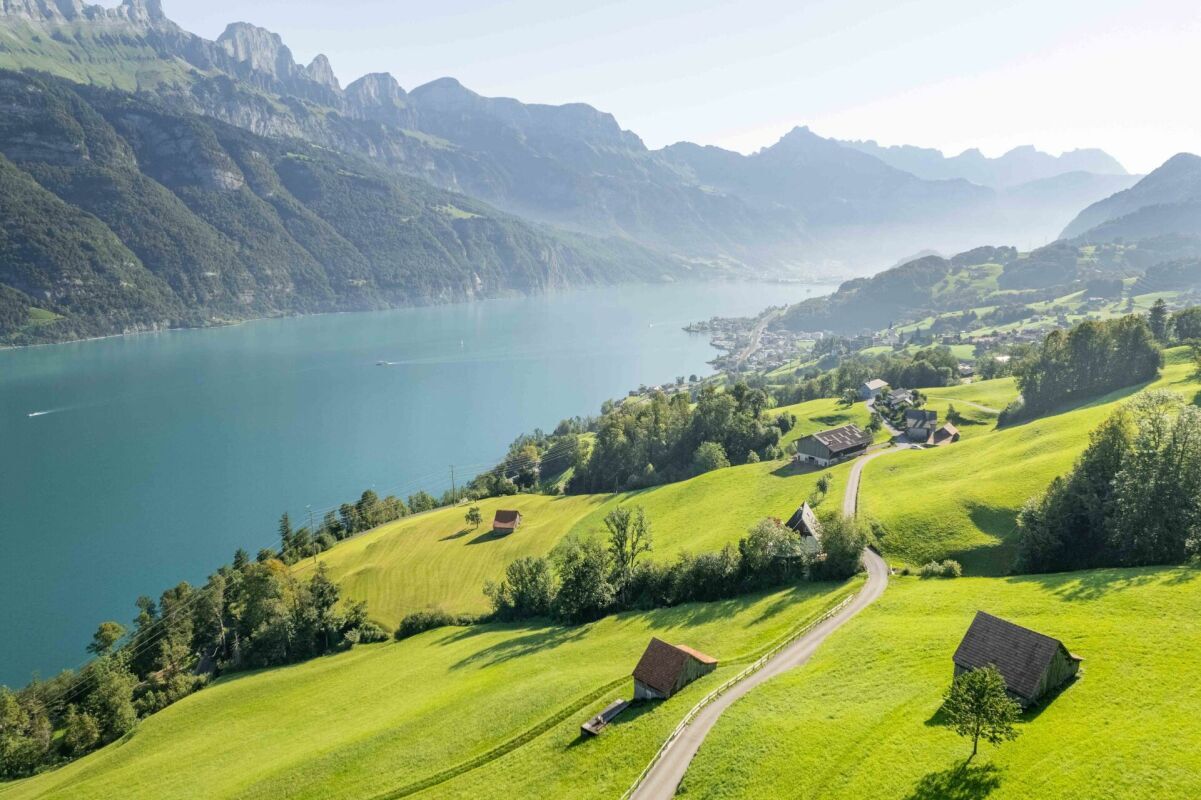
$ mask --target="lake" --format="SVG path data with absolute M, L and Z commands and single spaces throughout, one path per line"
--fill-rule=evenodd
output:
M 705 363 L 716 355 L 705 336 L 684 333 L 682 325 L 716 315 L 740 316 L 831 291 L 833 287 L 725 283 L 633 286 L 404 310 L 266 320 L 226 328 L 169 332 L 0 352 L 0 642 L 0 683 L 23 684 L 35 669 L 45 676 L 82 662 L 92 631 L 105 618 L 130 623 L 138 594 L 157 595 L 182 579 L 198 583 L 242 546 L 252 553 L 276 544 L 275 525 L 285 509 L 299 525 L 367 489 L 404 496 L 420 488 L 439 493 L 449 486 L 452 463 L 460 482 L 498 461 L 517 434 L 539 427 L 549 430 L 563 417 L 598 413 L 601 402 L 639 386 L 712 371 Z

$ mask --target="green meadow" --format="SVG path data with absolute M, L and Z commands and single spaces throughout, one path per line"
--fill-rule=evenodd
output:
M 1195 683 L 1195 659 L 1201 648 L 1201 569 L 1168 568 L 1100 571 L 1014 578 L 894 579 L 882 598 L 819 648 L 810 663 L 757 689 L 727 711 L 705 742 L 684 779 L 682 794 L 689 798 L 937 798 L 1042 799 L 1201 797 L 1201 693 Z M 965 766 L 972 745 L 941 724 L 938 709 L 952 675 L 952 654 L 978 608 L 1061 639 L 1070 650 L 1084 658 L 1081 676 L 1048 702 L 1023 715 L 1017 740 L 995 748 L 982 742 L 980 756 Z
M 714 550 L 735 542 L 764 516 L 788 517 L 801 503 L 813 495 L 819 473 L 780 461 L 737 466 L 711 472 L 687 481 L 621 494 L 558 497 L 523 495 L 480 501 L 484 524 L 474 530 L 464 523 L 465 506 L 443 509 L 390 523 L 347 541 L 318 556 L 350 597 L 366 600 L 372 617 L 391 630 L 406 613 L 436 605 L 455 613 L 479 613 L 489 610 L 482 588 L 486 581 L 502 579 L 506 566 L 519 557 L 548 554 L 566 536 L 604 536 L 604 516 L 621 503 L 643 506 L 653 526 L 654 548 L 650 558 L 670 559 L 685 551 L 695 553 Z M 489 525 L 496 508 L 516 508 L 524 514 L 521 526 L 512 535 L 496 536 Z M 839 508 L 849 464 L 832 468 L 835 479 L 820 508 Z M 312 569 L 315 562 L 310 559 L 295 567 L 302 574 Z
M 420 796 L 615 797 L 631 782 L 690 706 L 755 657 L 817 617 L 858 587 L 855 580 L 848 585 L 812 584 L 727 601 L 616 615 L 579 628 L 536 623 L 437 629 L 401 642 L 366 646 L 301 664 L 226 678 L 148 718 L 123 740 L 55 771 L 0 787 L 3 800 L 115 798 L 165 800 L 196 797 L 245 800 L 396 797 L 409 788 L 454 774 L 454 780 L 439 782 Z M 578 726 L 614 698 L 631 695 L 629 675 L 651 636 L 691 645 L 718 658 L 723 666 L 668 702 L 634 708 L 596 740 L 581 740 Z
M 1161 378 L 1147 386 L 1118 391 L 1070 410 L 999 429 L 982 413 L 980 425 L 964 426 L 964 440 L 945 447 L 896 453 L 865 466 L 860 492 L 860 511 L 884 524 L 888 533 L 882 544 L 885 554 L 899 563 L 917 565 L 946 558 L 958 559 L 969 574 L 1006 574 L 1013 559 L 1016 515 L 1028 499 L 1043 492 L 1053 478 L 1066 473 L 1087 444 L 1090 432 L 1122 402 L 1141 388 L 1175 390 L 1192 401 L 1201 388 L 1193 376 L 1195 369 L 1187 347 L 1166 351 L 1166 365 Z M 938 397 L 999 402 L 1012 387 L 1010 380 L 977 383 L 938 391 Z M 941 399 L 930 404 L 946 413 Z

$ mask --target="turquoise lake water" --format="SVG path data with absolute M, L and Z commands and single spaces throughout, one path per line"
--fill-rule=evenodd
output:
M 682 325 L 716 315 L 735 316 L 829 292 L 831 287 L 725 283 L 615 288 L 426 308 L 271 320 L 218 329 L 171 332 L 0 352 L 0 683 L 21 684 L 36 670 L 45 676 L 82 662 L 91 633 L 105 618 L 130 623 L 138 594 L 156 595 L 180 580 L 200 582 L 242 546 L 251 552 L 275 544 L 275 523 L 286 508 L 300 524 L 367 489 L 404 496 L 421 487 L 437 494 L 449 486 L 451 463 L 461 480 L 497 460 L 517 434 L 539 427 L 549 430 L 563 417 L 598 413 L 600 402 L 636 386 L 712 372 L 705 362 L 716 355 L 706 337 L 684 333 Z

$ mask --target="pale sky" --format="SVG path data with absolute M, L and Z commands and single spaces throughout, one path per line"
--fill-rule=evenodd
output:
M 279 33 L 302 63 L 321 51 L 328 55 L 343 86 L 366 72 L 391 71 L 406 89 L 449 75 L 481 94 L 545 103 L 585 102 L 610 113 L 653 148 L 684 140 L 749 152 L 770 144 L 795 125 L 808 125 L 820 135 L 937 147 L 950 155 L 975 146 L 992 156 L 1024 143 L 1055 153 L 1078 147 L 1102 147 L 1135 172 L 1147 172 L 1178 151 L 1201 152 L 1201 107 L 1195 89 L 1201 70 L 1201 4 L 1193 0 L 1030 0 L 979 2 L 975 0 L 842 0 L 838 2 L 650 0 L 592 3 L 537 0 L 491 3 L 472 0 L 425 2 L 266 0 L 164 0 L 165 12 L 188 30 L 215 39 L 230 21 L 248 21 Z

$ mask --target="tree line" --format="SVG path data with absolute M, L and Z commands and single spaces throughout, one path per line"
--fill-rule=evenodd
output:
M 824 517 L 820 550 L 814 554 L 802 547 L 800 536 L 777 519 L 766 518 L 754 525 L 738 543 L 714 552 L 680 555 L 672 561 L 654 561 L 644 557 L 654 550 L 651 523 L 639 506 L 619 506 L 605 517 L 606 538 L 572 538 L 559 545 L 548 557 L 525 557 L 510 563 L 502 580 L 485 584 L 484 591 L 492 605 L 492 619 L 507 620 L 544 616 L 568 624 L 586 622 L 623 610 L 656 608 L 690 602 L 722 599 L 802 580 L 842 580 L 859 571 L 867 536 L 860 523 L 837 516 Z
M 1063 405 L 1094 397 L 1154 378 L 1163 364 L 1162 352 L 1147 318 L 1139 315 L 1128 315 L 1114 320 L 1082 322 L 1068 330 L 1054 330 L 1047 335 L 1041 345 L 1034 348 L 1012 368 L 1021 397 L 1004 410 L 999 420 L 1001 424 L 1040 415 Z
M 1055 479 L 1043 495 L 1028 502 L 1019 515 L 1019 545 L 1016 568 L 1021 572 L 1051 572 L 1113 566 L 1177 564 L 1201 553 L 1201 411 L 1168 390 L 1141 394 L 1120 408 L 1090 435 L 1090 443 L 1069 474 Z
M 267 554 L 254 562 L 240 549 L 231 564 L 220 567 L 201 588 L 182 582 L 155 599 L 140 597 L 131 631 L 113 620 L 100 624 L 87 649 L 96 658 L 79 671 L 68 670 L 49 680 L 34 680 L 18 692 L 0 686 L 0 778 L 19 778 L 68 761 L 124 736 L 144 718 L 203 687 L 214 674 L 297 662 L 365 642 L 385 640 L 387 634 L 369 620 L 365 603 L 345 601 L 321 564 L 308 579 L 299 578 L 281 561 Z

